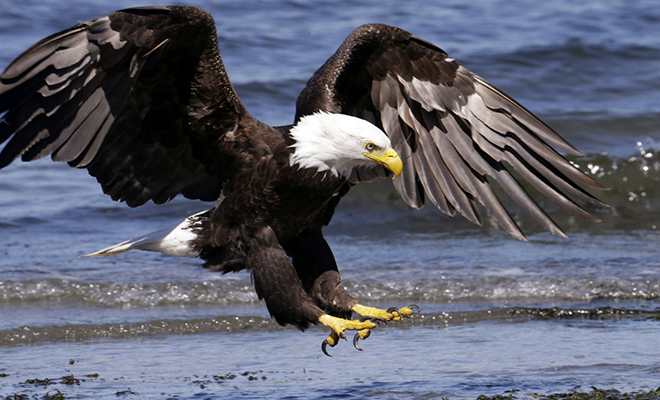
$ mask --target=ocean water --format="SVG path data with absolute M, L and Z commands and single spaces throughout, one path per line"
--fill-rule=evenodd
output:
M 111 201 L 87 173 L 45 160 L 29 163 L 15 163 L 0 171 L 0 396 L 24 395 L 31 399 L 62 393 L 66 398 L 291 399 L 474 399 L 483 394 L 522 398 L 598 388 L 643 392 L 660 387 L 660 34 L 660 7 L 653 1 L 486 1 L 400 2 L 388 1 L 256 2 L 204 0 L 192 3 L 211 12 L 217 20 L 221 50 L 230 78 L 251 114 L 272 125 L 291 123 L 296 96 L 312 73 L 332 54 L 350 31 L 364 22 L 381 22 L 399 26 L 441 47 L 458 61 L 514 97 L 586 154 L 571 161 L 612 189 L 597 195 L 612 208 L 593 211 L 603 220 L 597 225 L 576 220 L 547 205 L 548 212 L 571 237 L 565 241 L 541 231 L 529 218 L 512 208 L 529 241 L 516 241 L 487 220 L 480 228 L 458 217 L 450 218 L 429 206 L 419 212 L 406 208 L 387 180 L 359 186 L 343 201 L 325 234 L 335 253 L 346 287 L 364 303 L 382 307 L 418 304 L 422 310 L 412 320 L 376 328 L 357 352 L 348 341 L 330 349 L 332 359 L 321 353 L 320 345 L 328 332 L 318 327 L 303 333 L 276 325 L 255 295 L 247 272 L 224 276 L 201 269 L 199 261 L 138 252 L 105 259 L 77 258 L 84 253 L 157 229 L 211 205 L 178 198 L 163 206 L 146 205 L 135 210 Z M 0 14 L 0 69 L 41 38 L 73 24 L 138 4 L 129 1 L 28 1 L 5 3 Z

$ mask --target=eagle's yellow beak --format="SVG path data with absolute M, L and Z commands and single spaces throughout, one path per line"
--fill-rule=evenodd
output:
M 401 174 L 403 166 L 401 159 L 395 150 L 391 146 L 388 149 L 381 153 L 362 153 L 367 157 L 372 159 L 387 169 L 394 174 L 393 179 L 397 177 Z

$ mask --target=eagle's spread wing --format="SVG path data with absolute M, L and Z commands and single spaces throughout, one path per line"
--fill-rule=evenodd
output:
M 452 215 L 457 211 L 476 224 L 482 222 L 474 200 L 480 202 L 494 219 L 513 236 L 524 240 L 523 234 L 491 188 L 487 176 L 497 182 L 511 198 L 528 212 L 547 230 L 558 236 L 566 236 L 510 174 L 504 164 L 509 165 L 541 193 L 567 211 L 590 221 L 598 220 L 571 199 L 591 205 L 604 206 L 601 202 L 581 188 L 577 183 L 602 189 L 601 185 L 582 173 L 554 150 L 549 144 L 575 155 L 581 154 L 541 121 L 511 98 L 462 66 L 437 47 L 398 28 L 373 23 L 356 29 L 329 60 L 312 77 L 297 101 L 297 118 L 320 110 L 350 114 L 369 120 L 383 129 L 404 161 L 403 174 L 394 181 L 396 189 L 411 207 L 423 207 L 425 195 L 444 213 Z
M 0 154 L 0 169 L 19 157 L 27 161 L 50 155 L 56 161 L 64 161 L 75 167 L 86 168 L 100 183 L 106 193 L 135 207 L 151 200 L 160 204 L 181 193 L 188 198 L 217 200 L 226 169 L 217 153 L 217 140 L 228 132 L 235 134 L 237 125 L 251 119 L 231 86 L 220 57 L 214 20 L 207 12 L 191 7 L 148 7 L 120 11 L 101 18 L 82 23 L 40 41 L 13 62 L 0 77 L 0 114 L 5 113 L 0 125 L 0 143 L 10 139 Z

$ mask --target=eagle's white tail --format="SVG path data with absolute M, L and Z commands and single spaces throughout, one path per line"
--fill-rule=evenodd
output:
M 197 235 L 194 228 L 199 227 L 207 216 L 208 211 L 204 211 L 188 217 L 184 220 L 165 229 L 160 230 L 138 237 L 119 243 L 89 254 L 84 255 L 81 257 L 104 257 L 119 254 L 131 250 L 135 250 L 156 251 L 165 254 L 180 257 L 198 257 L 200 253 L 192 248 L 192 244 Z

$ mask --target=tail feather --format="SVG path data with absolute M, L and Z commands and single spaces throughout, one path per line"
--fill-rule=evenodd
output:
M 139 238 L 131 239 L 105 248 L 92 253 L 86 254 L 80 257 L 103 257 L 110 256 L 122 253 L 136 248 L 135 245 L 140 242 L 146 240 L 147 236 L 143 236 L 145 237 Z
M 184 220 L 169 227 L 113 245 L 92 253 L 86 254 L 80 257 L 104 257 L 119 254 L 131 250 L 137 250 L 154 251 L 169 255 L 180 257 L 198 257 L 200 252 L 193 248 L 193 241 L 197 236 L 197 232 L 196 228 L 200 227 L 204 220 L 210 215 L 210 211 L 204 211 L 188 217 Z

